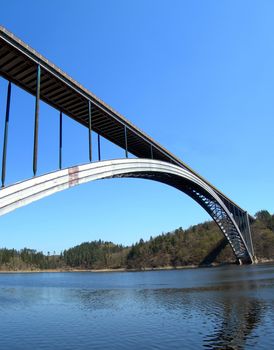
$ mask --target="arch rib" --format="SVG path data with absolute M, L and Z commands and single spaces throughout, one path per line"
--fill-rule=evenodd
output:
M 188 170 L 178 166 L 165 162 L 156 160 L 140 159 L 119 159 L 90 163 L 61 170 L 24 181 L 4 188 L 0 190 L 0 216 L 12 211 L 20 207 L 55 193 L 80 184 L 100 179 L 108 178 L 127 177 L 148 179 L 164 183 L 176 188 L 190 196 L 208 212 L 217 224 L 230 244 L 236 257 L 243 262 L 248 263 L 253 263 L 253 257 L 249 248 L 232 214 L 215 191 L 199 178 Z

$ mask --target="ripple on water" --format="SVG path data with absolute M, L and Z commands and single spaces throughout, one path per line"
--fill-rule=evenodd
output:
M 0 297 L 1 327 L 0 348 L 7 349 L 171 349 L 197 349 L 201 348 L 214 349 L 270 349 L 274 341 L 273 328 L 274 280 L 266 267 L 238 270 L 234 268 L 202 269 L 192 274 L 193 278 L 202 277 L 191 284 L 191 271 L 176 271 L 139 274 L 60 274 L 60 284 L 56 273 L 53 277 L 38 274 L 33 277 L 29 276 L 24 280 L 24 276 L 4 278 L 0 275 Z M 233 281 L 232 275 L 237 275 Z

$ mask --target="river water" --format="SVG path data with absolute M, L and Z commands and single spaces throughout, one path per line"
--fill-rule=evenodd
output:
M 166 271 L 99 273 L 86 272 L 82 273 L 40 273 L 0 274 L 0 349 L 157 349 L 272 349 L 274 344 L 274 264 L 262 264 L 251 266 L 234 266 Z

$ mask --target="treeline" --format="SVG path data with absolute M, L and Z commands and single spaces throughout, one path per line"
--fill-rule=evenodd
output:
M 274 260 L 274 215 L 271 215 L 267 210 L 263 210 L 258 212 L 255 216 L 257 220 L 252 224 L 251 228 L 254 248 L 255 253 L 258 259 L 270 259 Z
M 41 252 L 37 252 L 36 250 L 25 248 L 21 250 L 2 248 L 0 251 L 0 270 L 9 270 L 13 271 L 20 270 L 49 269 L 53 269 L 60 268 L 64 266 L 62 254 L 60 255 L 45 255 Z
M 5 270 L 25 270 L 48 269 L 116 269 L 120 268 L 131 269 L 139 269 L 163 267 L 169 266 L 174 267 L 206 264 L 211 263 L 213 258 L 216 263 L 234 262 L 235 258 L 229 245 L 215 223 L 210 221 L 193 226 L 185 230 L 180 227 L 174 231 L 163 234 L 145 241 L 141 240 L 130 247 L 126 247 L 109 242 L 100 241 L 86 242 L 65 251 L 59 255 L 44 254 L 35 250 L 25 248 L 19 251 L 12 249 L 0 248 L 0 269 Z M 274 260 L 274 216 L 264 209 L 255 215 L 256 220 L 251 226 L 255 254 L 259 260 L 267 259 Z
M 181 227 L 172 232 L 160 235 L 154 238 L 151 237 L 149 241 L 145 242 L 141 239 L 139 242 L 132 246 L 127 258 L 127 267 L 136 269 L 153 268 L 169 266 L 175 267 L 191 265 L 200 265 L 206 256 L 220 243 L 223 238 L 222 234 L 217 226 L 214 222 L 205 222 L 205 223 L 193 226 L 184 231 Z M 235 259 L 229 246 L 228 245 L 222 253 L 221 261 L 233 262 Z
M 141 240 L 131 248 L 127 257 L 127 267 L 140 269 L 149 267 L 153 268 L 161 266 L 170 266 L 174 267 L 190 265 L 205 265 L 212 262 L 213 257 L 215 263 L 235 262 L 235 257 L 230 246 L 215 223 L 211 221 L 193 226 L 186 230 L 180 228 L 172 232 L 160 235 L 145 242 Z M 274 260 L 274 217 L 268 211 L 264 210 L 255 214 L 256 219 L 251 225 L 252 236 L 255 254 L 259 261 L 268 260 Z
M 73 268 L 94 269 L 115 269 L 125 267 L 126 265 L 127 256 L 129 249 L 121 245 L 117 245 L 111 242 L 106 242 L 99 240 L 100 241 L 86 242 L 81 244 L 77 246 L 64 251 L 63 256 L 64 263 L 68 266 Z

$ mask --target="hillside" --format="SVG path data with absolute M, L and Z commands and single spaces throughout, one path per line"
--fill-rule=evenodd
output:
M 71 248 L 58 255 L 45 255 L 41 252 L 31 249 L 25 248 L 19 251 L 5 248 L 0 249 L 0 269 L 11 271 L 46 269 L 116 269 L 120 268 L 127 269 L 140 269 L 166 267 L 175 267 L 194 265 L 207 265 L 213 263 L 231 263 L 235 262 L 235 258 L 230 247 L 217 226 L 214 222 L 210 221 L 190 227 L 185 230 L 179 228 L 172 232 L 165 233 L 146 241 L 142 240 L 130 247 L 126 247 L 109 242 L 99 241 L 86 242 Z M 274 215 L 271 215 L 267 210 L 262 210 L 255 215 L 256 220 L 251 226 L 255 253 L 259 261 L 270 260 L 274 260 Z

